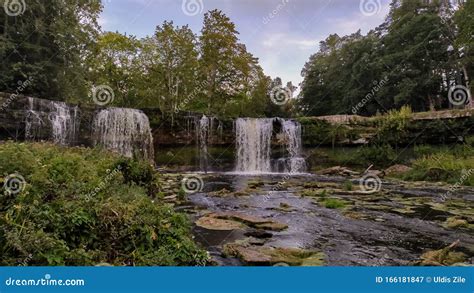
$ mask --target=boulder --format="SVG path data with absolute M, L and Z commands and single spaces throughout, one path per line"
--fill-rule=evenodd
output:
M 388 168 L 384 171 L 385 175 L 390 176 L 390 175 L 394 175 L 403 174 L 408 172 L 412 170 L 412 168 L 408 166 L 399 164 L 397 164 Z

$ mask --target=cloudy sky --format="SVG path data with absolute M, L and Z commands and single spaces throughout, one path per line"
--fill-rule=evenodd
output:
M 361 29 L 364 34 L 382 23 L 389 10 L 389 0 L 103 0 L 105 7 L 100 19 L 101 27 L 107 31 L 117 31 L 140 37 L 153 34 L 156 26 L 166 20 L 173 20 L 175 24 L 182 25 L 189 24 L 192 30 L 199 34 L 202 26 L 203 16 L 206 11 L 218 8 L 226 13 L 236 25 L 237 29 L 240 33 L 240 41 L 247 45 L 247 49 L 258 58 L 266 74 L 273 77 L 280 76 L 284 82 L 291 81 L 296 85 L 300 83 L 302 79 L 300 73 L 309 56 L 318 50 L 319 42 L 332 33 L 343 35 L 349 34 Z

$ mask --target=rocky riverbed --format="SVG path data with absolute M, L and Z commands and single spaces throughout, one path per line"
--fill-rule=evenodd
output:
M 211 254 L 216 265 L 319 265 L 342 266 L 472 265 L 474 254 L 474 189 L 465 189 L 449 192 L 448 186 L 439 184 L 384 181 L 374 193 L 360 188 L 358 179 L 312 175 L 290 176 L 281 175 L 247 176 L 231 174 L 185 174 L 178 177 L 187 178 L 198 177 L 203 183 L 199 192 L 187 195 L 188 204 L 182 204 L 177 208 L 187 211 L 195 223 L 194 233 L 196 238 Z

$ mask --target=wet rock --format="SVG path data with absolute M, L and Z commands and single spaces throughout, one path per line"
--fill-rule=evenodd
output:
M 255 225 L 256 228 L 268 230 L 275 231 L 282 231 L 288 228 L 288 225 L 280 223 L 274 222 L 267 222 L 269 223 L 264 223 Z
M 244 229 L 246 227 L 242 223 L 230 220 L 222 219 L 207 216 L 203 216 L 194 223 L 199 227 L 204 228 L 209 230 L 228 231 L 240 229 Z
M 385 175 L 389 176 L 392 175 L 398 175 L 406 173 L 412 170 L 412 168 L 405 165 L 397 164 L 388 168 L 384 171 Z
M 213 217 L 217 218 L 226 219 L 230 219 L 241 222 L 246 224 L 253 225 L 266 223 L 273 222 L 270 220 L 259 217 L 232 212 L 224 212 L 222 213 L 217 213 L 213 214 Z
M 343 215 L 348 218 L 356 220 L 366 220 L 370 218 L 366 215 L 362 213 L 353 211 L 348 211 L 343 214 Z
M 324 254 L 320 252 L 293 248 L 279 248 L 263 246 L 258 246 L 252 245 L 247 241 L 239 241 L 230 244 L 226 244 L 223 251 L 225 255 L 239 258 L 243 262 L 248 265 L 264 265 L 266 266 L 280 264 L 278 265 L 286 264 L 292 266 L 319 266 L 324 265 Z
M 231 186 L 230 183 L 226 182 L 206 182 L 206 183 L 203 188 L 203 192 L 212 192 L 224 190 L 231 190 Z
M 289 212 L 296 211 L 296 209 L 295 209 L 288 204 L 286 203 L 280 203 L 279 207 L 275 207 L 270 209 L 282 212 Z
M 332 176 L 336 175 L 341 176 L 356 176 L 360 174 L 361 173 L 356 172 L 344 167 L 339 166 L 335 166 L 335 167 L 328 168 L 320 171 L 318 172 L 317 173 L 321 175 L 328 175 Z
M 447 219 L 443 225 L 446 228 L 450 228 L 450 229 L 463 227 L 464 228 L 468 228 L 469 226 L 469 224 L 467 220 L 457 217 L 451 217 Z
M 234 221 L 242 223 L 246 225 L 254 228 L 268 230 L 277 231 L 281 231 L 289 227 L 285 224 L 280 223 L 267 219 L 238 213 L 232 212 L 227 212 L 223 213 L 217 213 L 208 215 L 208 217 L 214 218 Z
M 255 229 L 250 230 L 252 231 L 248 231 L 243 235 L 250 237 L 258 238 L 263 239 L 267 239 L 272 237 L 274 235 L 271 233 L 266 231 Z
M 220 197 L 229 196 L 232 192 L 228 189 L 224 188 L 222 189 L 217 191 L 211 192 L 208 194 L 211 196 Z
M 376 170 L 369 170 L 365 172 L 364 175 L 369 175 L 375 177 L 383 178 L 386 175 L 384 171 Z
M 421 260 L 417 262 L 417 265 L 424 266 L 449 266 L 465 262 L 468 257 L 463 253 L 454 251 L 454 248 L 458 245 L 460 241 L 458 240 L 449 246 L 445 248 L 438 250 L 433 251 L 429 251 L 425 253 L 421 256 Z

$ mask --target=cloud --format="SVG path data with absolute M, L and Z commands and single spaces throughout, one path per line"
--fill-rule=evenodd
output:
M 282 51 L 287 49 L 296 50 L 301 50 L 305 51 L 310 49 L 314 50 L 317 48 L 318 40 L 314 39 L 309 39 L 302 37 L 297 37 L 290 34 L 280 33 L 277 33 L 268 35 L 263 39 L 262 44 L 263 47 L 272 49 L 273 50 L 278 50 Z

